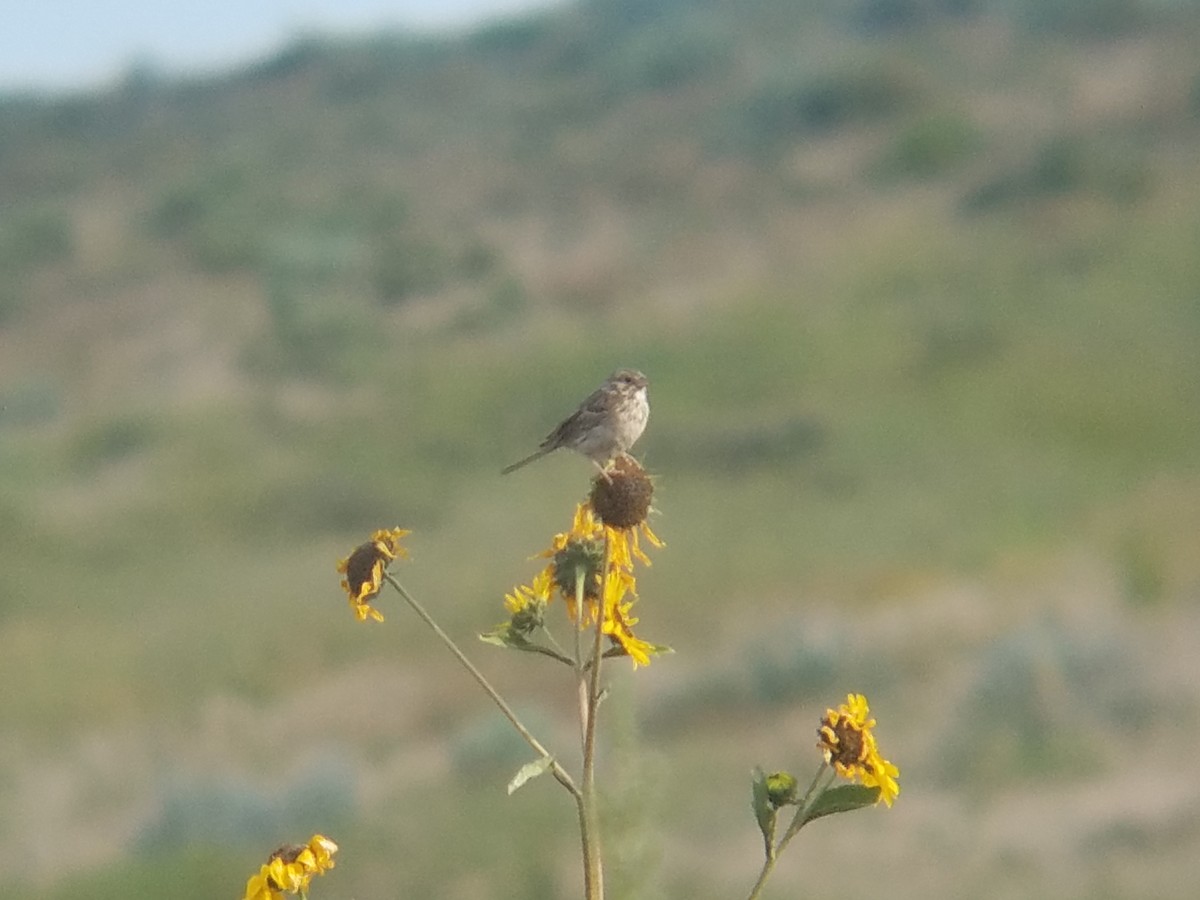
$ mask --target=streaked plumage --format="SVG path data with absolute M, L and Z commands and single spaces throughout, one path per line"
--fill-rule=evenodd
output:
M 546 436 L 535 453 L 505 468 L 501 474 L 507 474 L 562 447 L 574 450 L 589 458 L 602 470 L 611 461 L 626 454 L 645 430 L 649 414 L 646 377 L 636 370 L 620 369 L 615 372 L 568 417 Z

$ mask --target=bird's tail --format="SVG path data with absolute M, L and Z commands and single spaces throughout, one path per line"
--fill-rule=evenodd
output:
M 517 462 L 508 466 L 501 471 L 501 475 L 507 475 L 520 468 L 544 456 L 555 448 L 542 448 Z

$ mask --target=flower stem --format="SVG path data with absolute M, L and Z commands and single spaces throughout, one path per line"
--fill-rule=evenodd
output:
M 757 900 L 762 890 L 773 871 L 779 856 L 807 821 L 805 818 L 815 797 L 819 797 L 829 786 L 828 781 L 818 790 L 822 777 L 829 769 L 828 764 L 823 763 L 818 769 L 802 799 L 797 805 L 797 811 L 787 830 L 777 844 L 772 846 L 771 839 L 767 837 L 766 857 L 761 871 L 746 900 Z M 836 778 L 836 773 L 829 771 L 828 779 Z
M 536 644 L 530 643 L 516 648 L 523 651 L 543 655 L 574 668 L 574 661 L 559 650 Z
M 793 819 L 776 848 L 776 854 L 782 851 L 808 820 L 807 816 L 813 802 L 825 792 L 836 777 L 836 773 L 828 763 L 822 763 L 818 769 L 808 789 L 799 804 Z M 824 777 L 824 784 L 820 783 Z
M 586 900 L 600 900 L 603 896 L 603 875 L 595 785 L 596 723 L 600 694 L 601 651 L 605 610 L 604 605 L 611 561 L 611 545 L 606 528 L 601 584 L 596 608 L 592 650 L 588 664 L 580 673 L 580 687 L 583 722 L 583 745 L 581 823 L 583 832 Z M 576 578 L 576 603 L 582 617 L 584 579 Z
M 566 652 L 555 639 L 549 629 L 543 626 L 543 631 L 552 653 L 553 657 L 566 664 L 573 667 L 577 664 L 571 658 L 567 656 Z
M 762 890 L 773 871 L 778 857 L 774 853 L 766 858 L 759 876 L 746 900 L 757 900 Z
M 427 624 L 483 689 L 530 747 L 543 758 L 549 760 L 551 772 L 559 783 L 579 802 L 582 794 L 569 774 L 523 724 L 512 709 L 485 677 L 464 654 L 450 637 L 433 619 L 420 603 L 388 572 L 383 576 L 400 594 L 423 621 Z

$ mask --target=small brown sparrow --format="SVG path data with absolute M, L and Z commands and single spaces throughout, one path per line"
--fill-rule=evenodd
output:
M 603 473 L 606 465 L 618 457 L 625 456 L 644 431 L 649 417 L 646 376 L 636 370 L 620 369 L 615 372 L 595 391 L 584 400 L 577 410 L 559 424 L 541 443 L 536 452 L 504 469 L 501 474 L 507 474 L 562 447 L 574 450 L 589 458 Z

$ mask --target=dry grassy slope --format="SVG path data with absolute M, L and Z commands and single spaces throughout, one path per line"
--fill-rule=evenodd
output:
M 913 183 L 944 193 L 947 217 L 976 190 L 990 186 L 993 193 L 1088 188 L 1101 193 L 1136 190 L 1157 164 L 1145 156 L 1170 140 L 1189 140 L 1194 120 L 1187 50 L 1195 23 L 1104 42 L 1025 33 L 1008 19 L 951 17 L 916 30 L 874 34 L 855 26 L 849 14 L 784 18 L 775 3 L 740 10 L 718 3 L 691 12 L 662 3 L 636 23 L 623 25 L 621 8 L 596 4 L 442 43 L 398 39 L 345 45 L 305 42 L 244 73 L 192 86 L 135 82 L 109 94 L 57 102 L 48 109 L 16 110 L 0 172 L 20 227 L 65 230 L 67 249 L 19 279 L 6 332 L 19 345 L 44 322 L 88 321 L 73 304 L 80 301 L 109 312 L 115 334 L 89 326 L 92 343 L 114 341 L 110 359 L 129 347 L 121 309 L 127 301 L 151 333 L 188 308 L 177 300 L 201 291 L 216 306 L 228 272 L 249 277 L 220 312 L 287 294 L 296 307 L 320 302 L 351 306 L 359 316 L 447 330 L 519 322 L 537 314 L 654 302 L 667 307 L 709 303 L 794 261 L 804 265 L 812 233 L 841 234 L 837 222 L 887 203 L 909 204 Z M 75 345 L 62 341 L 68 393 L 81 387 Z M 295 284 L 318 282 L 316 301 Z M 259 334 L 238 329 L 242 344 Z

